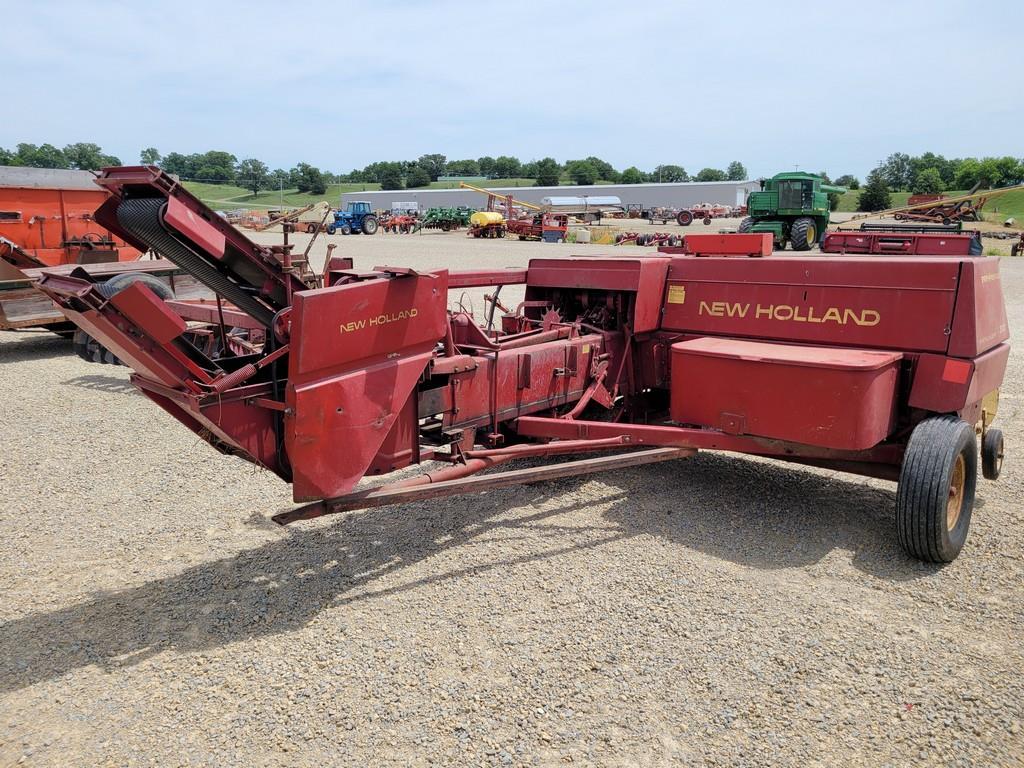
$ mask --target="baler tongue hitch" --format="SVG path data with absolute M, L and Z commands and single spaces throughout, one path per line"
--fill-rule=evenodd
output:
M 391 266 L 359 273 L 332 257 L 323 273 L 323 287 L 288 250 L 256 245 L 156 168 L 114 168 L 97 179 L 113 195 L 96 214 L 97 221 L 141 250 L 153 248 L 217 292 L 218 304 L 191 310 L 182 302 L 163 302 L 141 283 L 108 298 L 86 279 L 45 275 L 40 284 L 69 317 L 136 371 L 131 380 L 154 402 L 223 453 L 238 455 L 291 483 L 298 507 L 273 517 L 282 524 L 348 510 L 427 499 L 681 458 L 706 449 L 764 456 L 899 481 L 896 514 L 901 545 L 914 557 L 939 563 L 954 559 L 965 542 L 974 498 L 979 430 L 985 478 L 997 477 L 1003 452 L 1001 432 L 992 426 L 1010 346 L 996 259 L 947 252 L 945 256 L 833 255 L 772 256 L 770 232 L 735 235 L 687 235 L 684 246 L 634 257 L 533 258 L 528 268 L 429 272 Z M 480 325 L 466 311 L 449 311 L 448 291 L 511 285 L 525 285 L 525 296 L 514 311 Z M 360 480 L 430 461 L 444 465 L 412 479 L 357 491 Z M 609 455 L 480 474 L 513 459 L 617 450 Z M 794 223 L 807 247 L 816 239 L 805 221 Z

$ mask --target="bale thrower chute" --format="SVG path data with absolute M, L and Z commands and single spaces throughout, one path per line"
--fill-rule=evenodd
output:
M 156 168 L 107 169 L 98 181 L 114 195 L 96 216 L 115 233 L 173 260 L 217 293 L 236 326 L 258 329 L 264 342 L 207 355 L 190 342 L 185 321 L 142 284 L 106 299 L 86 280 L 46 274 L 39 285 L 76 322 L 136 370 L 131 381 L 151 399 L 221 452 L 239 455 L 292 483 L 295 501 L 308 503 L 274 518 L 283 523 L 344 510 L 454 494 L 684 457 L 704 448 L 759 455 L 898 480 L 897 533 L 906 551 L 926 561 L 949 561 L 965 541 L 974 498 L 979 434 L 986 477 L 997 476 L 1002 455 L 1001 434 L 991 424 L 1010 348 L 996 259 L 979 257 L 775 256 L 751 258 L 747 241 L 734 250 L 722 235 L 687 237 L 687 253 L 533 259 L 522 269 L 419 272 L 391 266 L 362 271 L 328 266 L 322 288 L 285 250 L 255 245 Z M 494 329 L 448 307 L 448 290 L 525 284 L 525 300 Z M 360 479 L 429 461 L 441 468 L 377 488 L 355 490 Z M 554 464 L 478 474 L 515 458 L 571 456 Z M 595 458 L 571 459 L 572 454 L 609 453 Z

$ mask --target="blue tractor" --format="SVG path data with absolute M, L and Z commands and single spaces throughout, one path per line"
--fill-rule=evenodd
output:
M 339 210 L 334 213 L 334 222 L 327 226 L 327 232 L 332 235 L 339 231 L 343 235 L 363 233 L 369 235 L 375 234 L 378 228 L 378 219 L 373 213 L 369 202 L 363 201 L 350 201 L 345 211 Z

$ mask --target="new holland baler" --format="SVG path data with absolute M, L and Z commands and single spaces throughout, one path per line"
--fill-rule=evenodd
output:
M 1010 349 L 997 258 L 961 256 L 765 256 L 764 234 L 688 238 L 688 253 L 532 259 L 526 269 L 418 272 L 404 268 L 327 269 L 319 282 L 293 264 L 288 249 L 259 246 L 219 218 L 157 168 L 108 168 L 97 181 L 113 194 L 95 217 L 119 237 L 171 259 L 217 293 L 230 316 L 247 321 L 219 331 L 241 340 L 250 327 L 255 342 L 226 345 L 214 356 L 192 344 L 186 322 L 144 285 L 134 285 L 107 299 L 86 279 L 46 274 L 39 283 L 68 316 L 135 370 L 131 380 L 144 394 L 220 451 L 244 457 L 291 483 L 299 507 L 274 517 L 281 524 L 334 512 L 461 493 L 689 456 L 702 449 L 760 455 L 898 481 L 895 516 L 898 539 L 909 554 L 926 561 L 948 562 L 965 543 L 974 501 L 979 453 L 986 478 L 998 477 L 1003 450 L 1001 433 L 991 426 Z M 450 289 L 524 284 L 526 299 L 495 328 L 448 306 Z M 361 479 L 432 460 L 434 469 L 406 480 L 356 490 Z M 591 457 L 481 473 L 514 458 L 596 453 Z

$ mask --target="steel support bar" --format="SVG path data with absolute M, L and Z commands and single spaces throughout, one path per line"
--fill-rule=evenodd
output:
M 744 435 L 731 435 L 717 430 L 610 422 L 583 421 L 543 417 L 523 416 L 516 420 L 516 431 L 519 436 L 565 440 L 595 440 L 627 435 L 635 445 L 670 446 L 761 455 L 770 457 L 812 459 L 820 461 L 864 462 L 900 465 L 902 458 L 902 446 L 883 444 L 865 451 L 848 451 L 818 447 Z
M 693 455 L 696 451 L 691 449 L 669 448 L 657 448 L 629 453 L 585 459 L 553 465 L 506 471 L 475 477 L 402 488 L 381 488 L 361 491 L 331 500 L 326 500 L 294 509 L 274 516 L 273 520 L 281 525 L 334 513 L 462 494 L 475 493 L 508 486 L 600 472 L 627 467 L 644 465 Z
M 499 285 L 518 284 L 526 283 L 527 277 L 527 270 L 523 268 L 505 268 L 492 270 L 457 270 L 449 272 L 448 285 L 449 289 L 477 287 L 491 287 Z
M 219 324 L 221 317 L 218 311 L 216 300 L 198 299 L 200 300 L 168 300 L 164 303 L 186 320 L 215 324 Z M 223 319 L 226 326 L 243 328 L 255 330 L 264 328 L 261 324 L 247 314 L 238 310 L 229 304 L 223 307 Z

